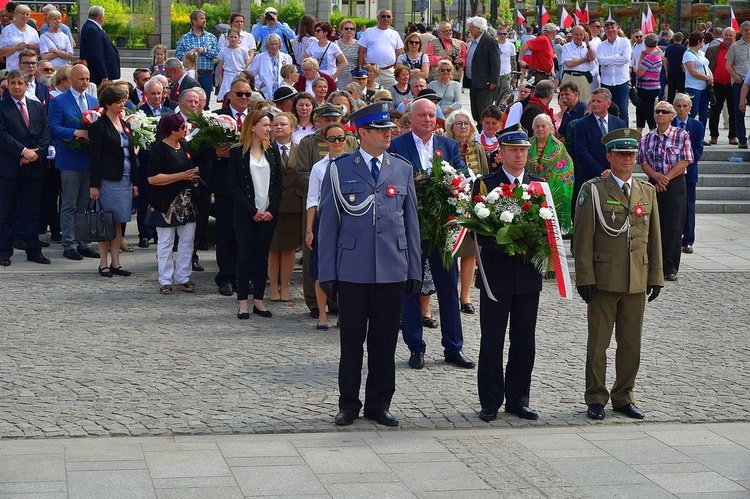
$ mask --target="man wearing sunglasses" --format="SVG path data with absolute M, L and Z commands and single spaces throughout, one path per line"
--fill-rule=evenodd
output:
M 632 49 L 631 64 L 630 69 L 631 81 L 634 86 L 636 81 L 635 76 L 638 69 L 641 54 L 646 47 L 644 39 L 644 33 L 640 30 L 635 30 L 632 35 L 633 44 Z
M 387 152 L 391 139 L 392 124 L 387 103 L 371 104 L 352 114 L 351 121 L 358 129 L 361 141 L 360 148 L 331 162 L 322 184 L 319 208 L 318 261 L 320 286 L 330 298 L 338 287 L 340 314 L 339 411 L 334 420 L 337 426 L 351 425 L 358 416 L 363 405 L 359 397 L 363 357 L 363 344 L 367 341 L 368 371 L 365 389 L 364 417 L 386 426 L 398 426 L 399 422 L 389 411 L 395 388 L 395 352 L 398 335 L 400 313 L 404 295 L 419 297 L 422 274 L 416 195 L 411 165 L 402 159 Z
M 510 92 L 511 72 L 516 70 L 516 51 L 515 44 L 509 40 L 509 26 L 501 26 L 497 31 L 497 37 L 500 61 L 500 68 L 499 77 L 494 100 L 496 103 L 498 98 L 506 92 Z
M 377 26 L 368 28 L 359 40 L 360 47 L 358 57 L 358 66 L 362 67 L 367 63 L 375 64 L 381 69 L 376 81 L 384 88 L 388 89 L 396 83 L 393 69 L 397 59 L 403 52 L 404 46 L 403 41 L 397 31 L 390 28 L 393 20 L 392 12 L 387 9 L 381 9 L 378 13 Z

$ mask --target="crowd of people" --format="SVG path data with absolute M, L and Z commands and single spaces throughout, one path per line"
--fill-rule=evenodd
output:
M 506 411 L 528 420 L 539 417 L 529 406 L 535 322 L 543 276 L 520 257 L 503 254 L 488 238 L 466 239 L 449 269 L 437 254 L 420 247 L 413 174 L 430 170 L 431 156 L 439 150 L 454 167 L 480 179 L 474 191 L 487 193 L 502 184 L 549 183 L 562 233 L 573 240 L 579 292 L 590 308 L 586 400 L 591 418 L 601 419 L 610 397 L 615 410 L 642 419 L 633 397 L 645 297 L 655 299 L 665 281 L 677 281 L 681 253 L 693 253 L 697 170 L 704 145 L 717 144 L 723 104 L 729 112 L 729 143 L 747 149 L 744 116 L 750 70 L 750 20 L 741 25 L 741 38 L 731 29 L 708 28 L 685 37 L 664 25 L 659 35 L 634 31 L 629 41 L 613 19 L 573 27 L 566 35 L 551 23 L 516 34 L 509 26 L 490 27 L 484 17 L 468 18 L 466 41 L 450 22 L 410 27 L 405 38 L 392 28 L 392 11 L 380 9 L 376 26 L 362 30 L 349 18 L 335 26 L 304 14 L 295 32 L 269 7 L 249 32 L 242 14 L 232 13 L 229 30 L 218 38 L 207 29 L 204 11 L 191 12 L 191 30 L 179 39 L 173 58 L 164 44 L 154 48 L 152 65 L 134 70 L 132 83 L 121 80 L 119 53 L 102 29 L 104 8 L 93 5 L 80 32 L 80 59 L 73 60 L 74 40 L 53 5 L 45 7 L 45 25 L 30 26 L 28 7 L 9 2 L 0 38 L 4 111 L 0 119 L 0 266 L 10 266 L 14 248 L 25 250 L 28 260 L 48 265 L 39 235 L 49 231 L 67 259 L 99 258 L 98 275 L 109 278 L 132 274 L 120 264 L 120 251 L 134 251 L 123 237 L 135 209 L 139 248 L 157 244 L 158 293 L 195 292 L 192 273 L 203 271 L 198 252 L 209 250 L 208 219 L 214 216 L 218 293 L 238 299 L 237 319 L 249 319 L 251 313 L 268 319 L 274 314 L 266 305 L 266 283 L 270 280 L 270 302 L 291 301 L 289 285 L 297 251 L 302 251 L 304 299 L 317 330 L 329 330 L 331 315 L 338 315 L 342 341 L 339 424 L 351 424 L 362 407 L 359 396 L 363 341 L 370 352 L 364 416 L 390 426 L 399 424 L 388 408 L 394 387 L 394 354 L 399 327 L 410 353 L 409 367 L 425 368 L 423 328 L 441 328 L 445 362 L 465 369 L 476 366 L 463 352 L 462 314 L 477 313 L 470 294 L 478 258 L 484 261 L 479 308 L 482 336 L 479 361 L 480 418 L 491 421 L 505 399 Z M 221 103 L 217 114 L 234 117 L 240 132 L 237 144 L 192 146 L 189 133 L 192 118 L 215 101 Z M 74 218 L 96 200 L 115 222 L 114 239 L 97 244 L 76 239 Z M 124 115 L 136 109 L 159 119 L 156 143 L 148 150 L 138 148 Z M 616 321 L 618 348 L 626 350 L 611 396 L 605 387 L 606 351 Z M 503 343 L 510 316 L 510 348 L 506 376 L 502 368 Z M 638 95 L 634 130 L 628 111 L 632 85 Z M 649 178 L 648 184 L 630 177 L 636 160 Z M 84 115 L 97 107 L 102 117 L 89 126 Z M 432 317 L 431 294 L 436 294 L 440 321 Z M 463 89 L 468 89 L 470 107 L 461 105 Z

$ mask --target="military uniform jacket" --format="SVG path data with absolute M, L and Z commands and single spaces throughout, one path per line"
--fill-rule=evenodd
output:
M 633 177 L 630 204 L 611 173 L 603 178 L 596 178 L 585 182 L 578 197 L 574 225 L 574 237 L 576 281 L 577 286 L 595 284 L 599 290 L 621 293 L 644 293 L 649 285 L 664 286 L 659 215 L 654 186 Z M 631 225 L 629 242 L 627 233 L 612 236 L 606 233 L 596 212 L 592 195 L 593 188 L 597 190 L 604 221 L 613 229 L 620 229 L 628 216 Z
M 320 282 L 339 280 L 354 283 L 390 283 L 403 282 L 409 279 L 422 280 L 419 227 L 417 213 L 416 196 L 411 165 L 404 160 L 384 152 L 377 185 L 372 176 L 368 165 L 358 150 L 353 154 L 335 159 L 343 200 L 339 199 L 332 188 L 331 169 L 329 165 L 321 187 L 321 200 L 319 206 L 318 261 Z M 369 195 L 374 195 L 373 204 L 360 216 L 354 216 L 343 209 L 342 202 L 351 205 L 361 204 Z

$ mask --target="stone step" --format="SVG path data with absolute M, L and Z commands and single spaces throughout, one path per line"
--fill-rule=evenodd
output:
M 699 172 L 702 174 L 730 174 L 741 175 L 743 174 L 750 175 L 750 163 L 746 162 L 742 163 L 735 163 L 724 160 L 705 160 L 701 159 L 699 163 Z
M 726 161 L 726 158 L 731 157 L 742 157 L 745 162 L 750 161 L 750 149 L 746 150 L 741 150 L 734 146 L 709 146 L 703 148 L 703 154 L 701 159 L 701 163 L 704 161 Z
M 703 174 L 702 168 L 698 180 L 698 187 L 746 187 L 744 188 L 750 187 L 750 175 L 724 174 Z
M 732 202 L 741 200 L 750 201 L 750 189 L 746 187 L 702 187 L 698 189 L 697 198 L 701 200 L 721 200 L 727 202 Z
M 750 213 L 750 200 L 741 200 L 723 201 L 699 199 L 696 202 L 696 212 L 703 214 L 714 213 L 712 214 L 729 213 Z

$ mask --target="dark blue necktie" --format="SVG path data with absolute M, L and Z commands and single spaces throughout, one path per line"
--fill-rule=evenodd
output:
M 373 157 L 371 160 L 371 171 L 374 181 L 377 183 L 379 176 L 379 174 L 378 159 Z
M 679 128 L 686 130 L 686 123 L 683 121 L 679 121 Z

